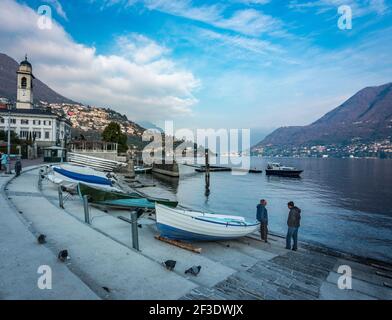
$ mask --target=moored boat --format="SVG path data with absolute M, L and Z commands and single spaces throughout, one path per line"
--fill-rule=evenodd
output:
M 284 166 L 279 163 L 269 163 L 266 170 L 266 175 L 272 175 L 288 177 L 300 177 L 300 174 L 304 171 L 293 167 Z
M 73 165 L 65 164 L 54 166 L 50 167 L 48 174 L 47 172 L 48 179 L 57 184 L 76 184 L 82 182 L 94 186 L 102 186 L 107 188 L 111 188 L 115 184 L 116 180 L 114 176 L 110 174 L 98 171 L 88 167 L 82 166 Z
M 161 203 L 168 206 L 172 207 L 176 207 L 178 204 L 178 202 L 160 198 L 148 197 L 140 194 L 136 192 L 128 193 L 115 191 L 111 191 L 100 188 L 87 185 L 83 183 L 79 183 L 77 188 L 78 190 L 78 194 L 82 197 L 86 195 L 89 197 L 89 201 L 96 204 L 103 205 L 110 207 L 123 209 L 134 208 L 143 208 L 154 209 L 156 203 Z
M 135 174 L 144 174 L 151 173 L 152 171 L 152 167 L 136 166 L 135 165 L 134 170 Z
M 184 209 L 175 209 L 160 204 L 156 204 L 156 217 L 157 227 L 162 237 L 176 240 L 191 241 L 212 241 L 233 239 L 245 236 L 256 231 L 259 226 L 258 221 L 247 221 L 244 217 L 238 216 L 206 213 Z

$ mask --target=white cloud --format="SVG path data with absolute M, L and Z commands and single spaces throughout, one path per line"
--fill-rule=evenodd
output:
M 282 27 L 282 23 L 277 19 L 264 14 L 260 11 L 255 9 L 244 9 L 235 11 L 231 17 L 225 17 L 224 12 L 225 6 L 216 4 L 212 5 L 206 5 L 197 7 L 193 5 L 192 1 L 188 0 L 168 1 L 170 0 L 145 0 L 144 3 L 149 9 L 161 11 L 170 14 L 202 22 L 223 29 L 235 31 L 243 34 L 257 36 L 270 31 L 275 31 Z
M 259 55 L 267 55 L 280 54 L 284 51 L 278 46 L 266 41 L 251 37 L 247 37 L 239 35 L 230 35 L 219 33 L 210 30 L 202 29 L 198 29 L 199 36 L 207 40 L 212 40 L 215 46 L 217 41 L 218 41 L 223 45 L 229 48 L 236 48 L 250 52 Z
M 233 0 L 233 2 L 241 3 L 249 5 L 255 4 L 258 5 L 264 5 L 271 2 L 271 0 Z
M 0 12 L 5 13 L 0 21 L 0 44 L 1 50 L 13 57 L 19 59 L 27 52 L 33 64 L 35 75 L 55 90 L 73 100 L 100 106 L 110 106 L 122 113 L 129 115 L 132 119 L 141 119 L 154 120 L 160 118 L 171 118 L 177 115 L 189 115 L 197 101 L 193 93 L 199 87 L 199 82 L 191 72 L 182 70 L 177 67 L 175 62 L 167 57 L 170 51 L 152 40 L 141 35 L 135 34 L 119 37 L 113 50 L 116 54 L 108 55 L 98 54 L 95 49 L 75 42 L 60 25 L 54 22 L 52 30 L 40 30 L 37 26 L 38 15 L 30 8 L 11 0 L 1 0 L 0 5 Z
M 384 0 L 319 0 L 313 1 L 291 0 L 289 4 L 289 8 L 301 11 L 305 11 L 309 9 L 316 9 L 316 14 L 321 14 L 332 10 L 336 10 L 339 6 L 344 5 L 348 5 L 352 8 L 354 17 L 358 17 L 365 16 L 371 14 L 384 15 L 388 10 L 388 6 Z
M 49 4 L 54 7 L 54 8 L 59 16 L 66 20 L 68 20 L 66 13 L 63 8 L 59 0 L 45 0 L 43 1 Z

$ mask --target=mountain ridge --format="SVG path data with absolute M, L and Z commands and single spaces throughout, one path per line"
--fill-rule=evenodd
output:
M 383 139 L 390 138 L 392 134 L 392 81 L 383 85 L 367 87 L 361 90 L 340 105 L 309 125 L 303 126 L 298 126 L 282 127 L 277 129 L 256 145 L 251 149 L 256 150 L 268 146 L 275 146 L 277 147 L 290 146 L 342 144 L 348 143 L 354 139 L 358 139 L 362 141 L 373 141 L 379 139 Z

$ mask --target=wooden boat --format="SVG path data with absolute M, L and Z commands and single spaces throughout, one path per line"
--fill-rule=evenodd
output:
M 300 177 L 300 174 L 304 171 L 293 167 L 290 167 L 284 166 L 279 163 L 269 163 L 266 170 L 266 175 L 272 175 L 288 177 Z
M 156 217 L 157 227 L 162 237 L 170 239 L 188 241 L 210 241 L 234 239 L 245 236 L 256 231 L 260 224 L 256 221 L 249 221 L 240 216 L 226 215 L 206 213 L 184 209 L 175 209 L 160 204 L 156 204 Z
M 100 188 L 90 186 L 83 183 L 78 183 L 78 194 L 82 197 L 86 195 L 89 197 L 89 201 L 96 204 L 103 205 L 110 207 L 123 209 L 134 208 L 143 208 L 154 209 L 156 203 L 161 203 L 171 207 L 176 207 L 178 204 L 178 202 L 165 199 L 149 197 L 140 194 L 135 192 L 129 193 L 110 191 Z

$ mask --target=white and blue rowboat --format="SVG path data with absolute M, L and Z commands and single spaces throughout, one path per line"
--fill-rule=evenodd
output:
M 108 177 L 106 173 L 97 171 L 91 168 L 87 167 L 72 165 L 63 164 L 58 166 L 53 166 L 51 171 L 48 175 L 49 180 L 57 184 L 68 184 L 66 183 L 76 184 L 82 182 L 92 186 L 113 187 L 114 181 Z
M 157 227 L 162 237 L 170 239 L 188 241 L 212 241 L 233 239 L 243 237 L 256 231 L 259 227 L 258 221 L 249 221 L 240 216 L 225 215 L 199 212 L 182 209 L 174 209 L 160 204 L 156 204 L 156 217 Z

